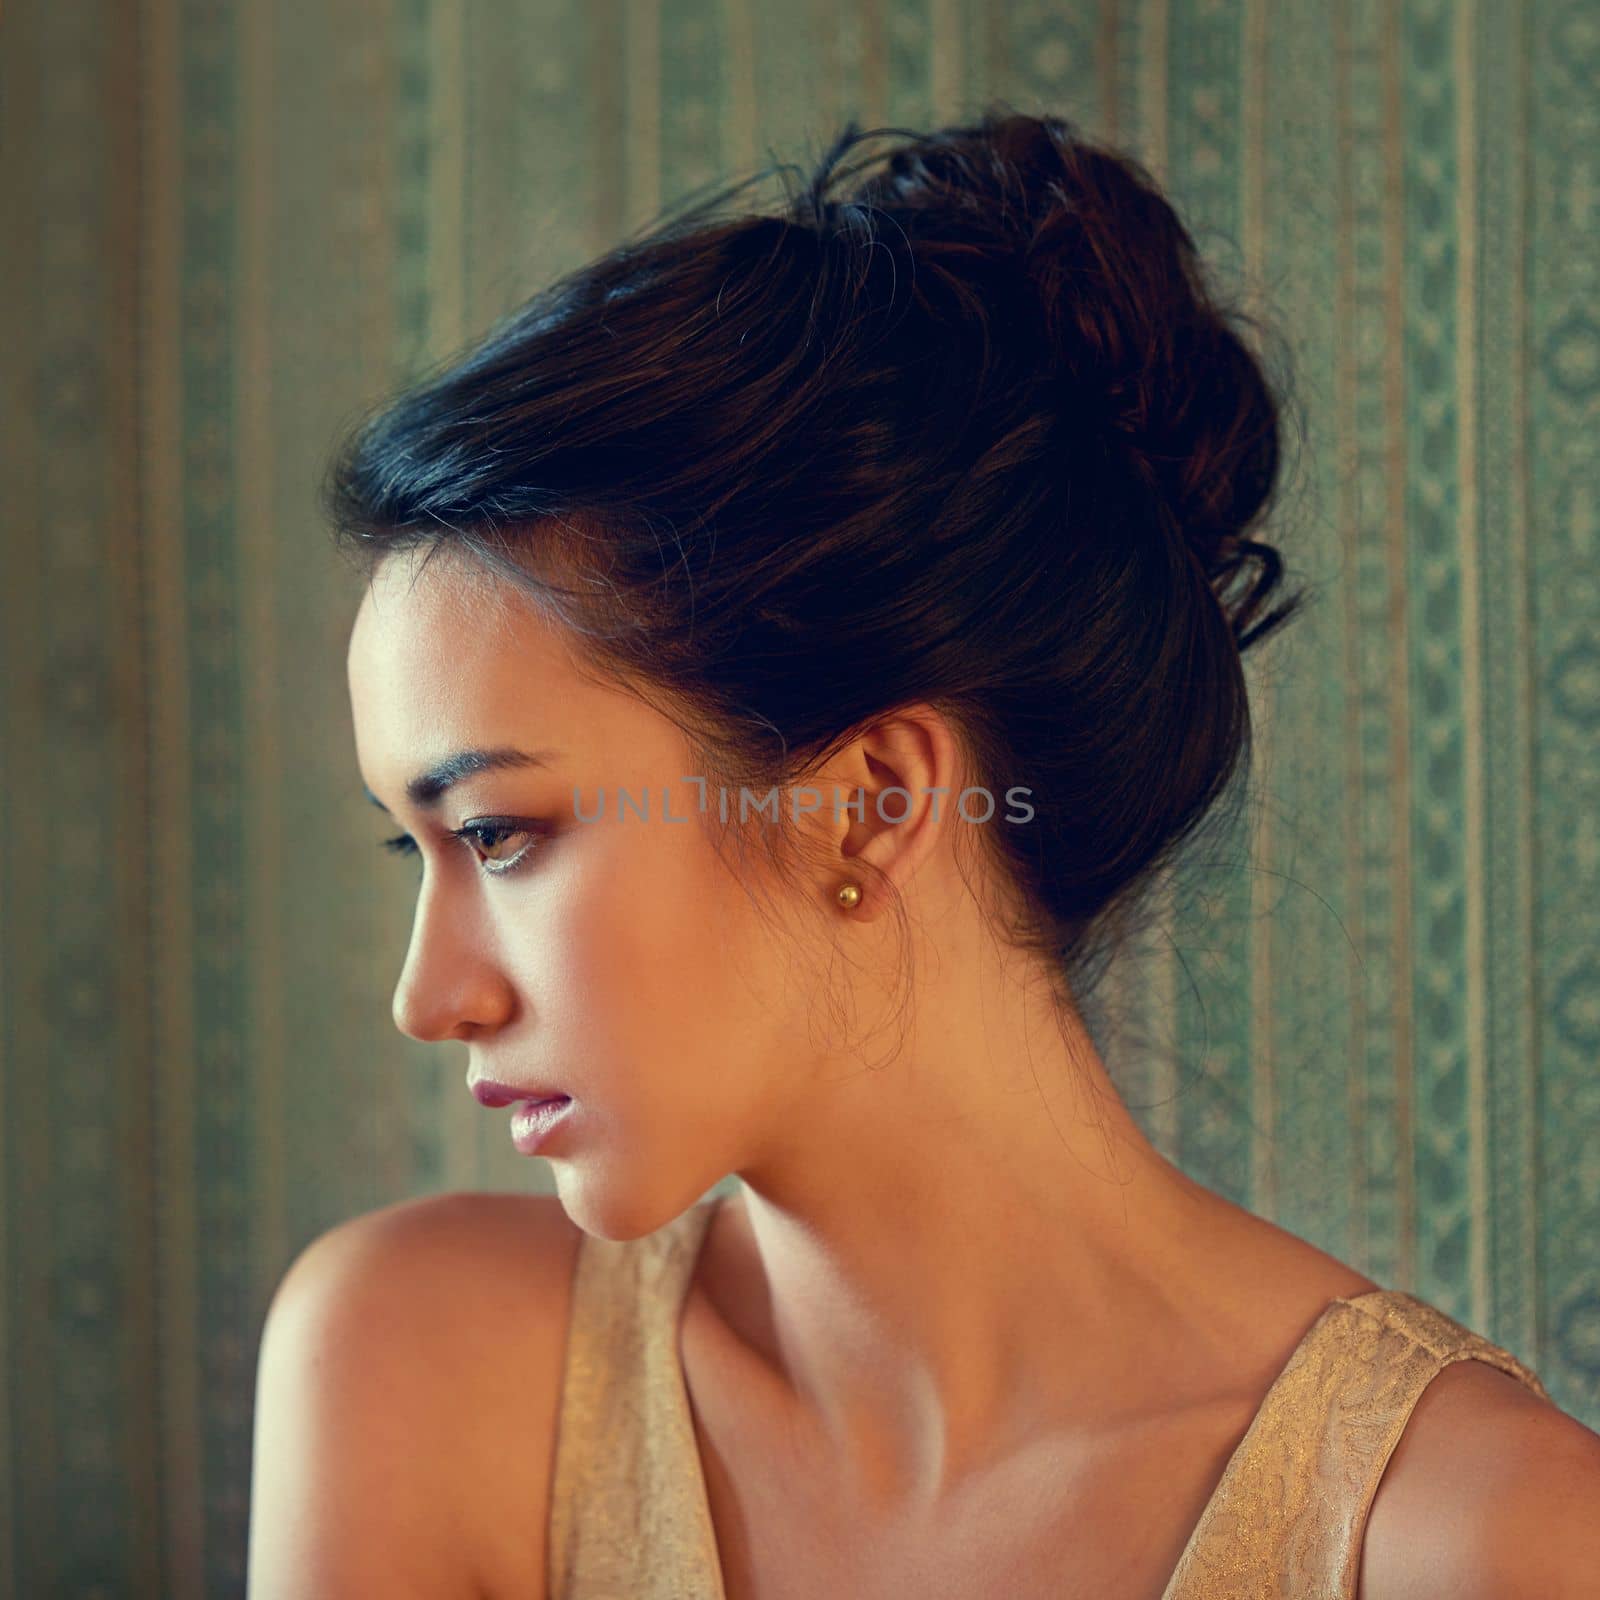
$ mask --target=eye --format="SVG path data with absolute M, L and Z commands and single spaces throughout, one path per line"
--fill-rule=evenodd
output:
M 465 843 L 489 875 L 500 875 L 512 871 L 534 852 L 537 829 L 494 821 L 467 824 L 450 835 Z M 417 855 L 418 847 L 410 835 L 402 834 L 382 841 L 382 846 L 386 851 L 401 855 Z M 524 838 L 528 842 L 510 857 L 497 857 L 488 853 L 498 849 L 509 839 Z
M 533 853 L 535 836 L 532 830 L 511 824 L 491 820 L 466 825 L 453 832 L 453 836 L 464 841 L 491 875 L 504 874 L 514 869 Z M 509 857 L 496 857 L 483 853 L 500 848 L 507 840 L 519 838 L 528 841 Z

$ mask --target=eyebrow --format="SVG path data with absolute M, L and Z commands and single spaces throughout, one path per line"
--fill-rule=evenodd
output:
M 448 789 L 469 777 L 490 771 L 545 766 L 560 756 L 557 750 L 526 751 L 512 747 L 497 747 L 486 749 L 467 749 L 456 752 L 406 783 L 406 796 L 413 807 L 423 810 L 436 809 Z M 386 813 L 389 809 L 363 784 L 367 799 Z

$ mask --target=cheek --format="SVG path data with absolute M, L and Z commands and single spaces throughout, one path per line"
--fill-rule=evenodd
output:
M 778 1027 L 784 1004 L 782 954 L 772 950 L 771 931 L 694 823 L 677 824 L 629 819 L 581 825 L 562 843 L 563 860 L 540 886 L 538 928 L 525 952 L 534 1032 L 553 1048 L 581 1053 L 574 1069 L 616 1085 L 638 1073 L 649 1080 L 642 1089 L 684 1084 L 687 1075 L 745 1053 Z

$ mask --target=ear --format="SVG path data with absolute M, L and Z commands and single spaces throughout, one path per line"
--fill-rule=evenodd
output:
M 848 914 L 853 920 L 872 921 L 885 913 L 884 877 L 897 891 L 902 891 L 957 818 L 957 803 L 963 783 L 961 750 L 945 716 L 920 702 L 877 719 L 817 775 L 810 786 L 820 791 L 819 828 L 827 846 L 821 858 L 825 892 L 831 894 L 845 881 L 858 883 L 863 898 Z M 988 808 L 980 796 L 968 801 L 979 814 Z

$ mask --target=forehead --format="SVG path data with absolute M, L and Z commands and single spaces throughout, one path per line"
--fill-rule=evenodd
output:
M 407 762 L 463 735 L 490 743 L 528 726 L 537 709 L 541 725 L 550 724 L 543 712 L 568 701 L 583 689 L 570 654 L 556 628 L 501 581 L 444 552 L 424 564 L 421 556 L 407 551 L 383 561 L 360 601 L 349 639 L 347 669 L 358 749 L 380 769 L 403 756 Z
M 403 672 L 420 680 L 441 674 L 445 666 L 483 671 L 502 667 L 508 655 L 551 654 L 554 642 L 529 605 L 519 605 L 504 580 L 498 580 L 445 551 L 427 561 L 418 553 L 406 552 L 386 558 L 373 575 L 360 602 L 351 632 L 347 661 L 352 677 L 369 677 L 373 669 Z

